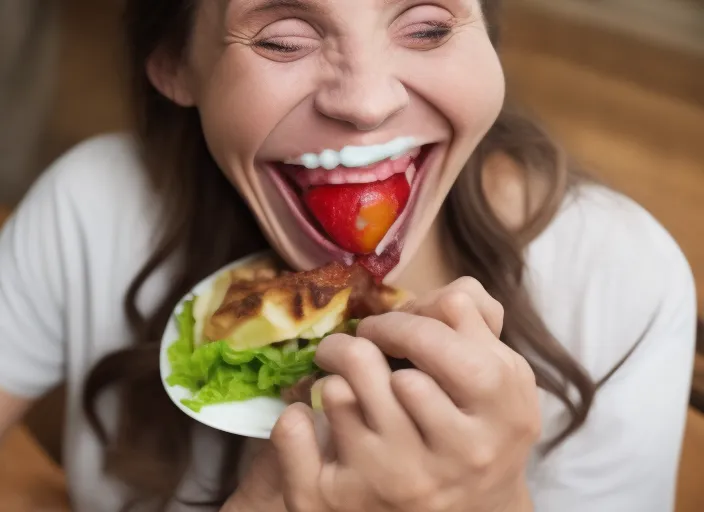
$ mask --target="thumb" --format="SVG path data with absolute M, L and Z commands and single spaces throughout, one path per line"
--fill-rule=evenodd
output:
M 289 509 L 301 512 L 310 512 L 315 509 L 318 496 L 317 482 L 324 463 L 316 434 L 315 421 L 313 411 L 302 403 L 290 405 L 279 419 L 272 432 L 272 443 L 276 447 L 279 462 L 281 466 L 284 491 Z
M 245 454 L 245 464 L 248 459 L 250 463 L 241 481 L 240 486 L 241 492 L 246 494 L 251 500 L 257 503 L 264 503 L 282 500 L 282 487 L 281 470 L 275 448 L 270 441 L 252 442 L 250 454 Z

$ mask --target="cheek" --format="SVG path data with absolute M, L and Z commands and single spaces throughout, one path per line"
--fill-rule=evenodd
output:
M 439 49 L 437 55 L 428 55 L 428 65 L 416 65 L 410 79 L 414 88 L 451 123 L 455 139 L 476 142 L 486 133 L 496 119 L 503 105 L 505 92 L 504 74 L 497 55 L 487 37 L 479 32 L 473 33 L 459 34 L 444 47 Z
M 452 119 L 458 130 L 463 132 L 469 138 L 483 137 L 499 115 L 505 99 L 505 84 L 503 71 L 498 58 L 492 47 L 487 43 L 486 47 L 477 51 L 472 59 L 464 69 L 458 68 L 455 76 L 447 78 L 461 85 L 456 103 L 454 101 L 455 114 Z
M 238 176 L 244 169 L 249 169 L 257 153 L 268 136 L 305 95 L 305 84 L 292 75 L 292 68 L 264 61 L 248 48 L 233 48 L 223 53 L 210 72 L 199 77 L 200 85 L 197 104 L 205 137 L 213 156 L 224 171 L 237 183 L 243 180 Z

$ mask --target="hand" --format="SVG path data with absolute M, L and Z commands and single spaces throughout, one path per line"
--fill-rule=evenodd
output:
M 317 352 L 317 364 L 334 375 L 315 384 L 321 393 L 323 409 L 330 425 L 333 454 L 322 454 L 316 442 L 312 410 L 299 404 L 288 409 L 277 424 L 271 437 L 280 457 L 284 497 L 289 512 L 520 512 L 533 510 L 523 475 L 529 452 L 540 431 L 540 419 L 535 378 L 527 362 L 498 339 L 503 321 L 503 308 L 474 280 L 465 277 L 415 303 L 407 312 L 395 312 L 369 318 L 360 323 L 356 338 L 338 333 L 323 340 Z M 383 354 L 410 360 L 417 369 L 391 372 Z
M 276 451 L 270 441 L 249 440 L 254 446 L 254 453 L 246 475 L 235 492 L 221 508 L 219 512 L 288 512 L 284 503 L 281 485 L 281 472 Z

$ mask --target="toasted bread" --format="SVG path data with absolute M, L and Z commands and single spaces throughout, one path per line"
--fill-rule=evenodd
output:
M 229 271 L 218 277 L 209 293 L 203 294 L 196 299 L 194 310 L 197 342 L 225 341 L 235 350 L 252 349 L 291 339 L 312 339 L 321 337 L 334 329 L 346 319 L 349 298 L 352 291 L 354 271 L 336 262 L 312 271 L 296 273 L 282 273 L 266 266 Z

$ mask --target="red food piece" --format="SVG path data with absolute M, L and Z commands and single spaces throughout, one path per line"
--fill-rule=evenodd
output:
M 357 184 L 327 185 L 312 187 L 303 194 L 303 202 L 331 239 L 344 250 L 357 254 L 367 254 L 372 253 L 405 208 L 410 195 L 410 186 L 404 174 L 400 173 L 380 182 Z

